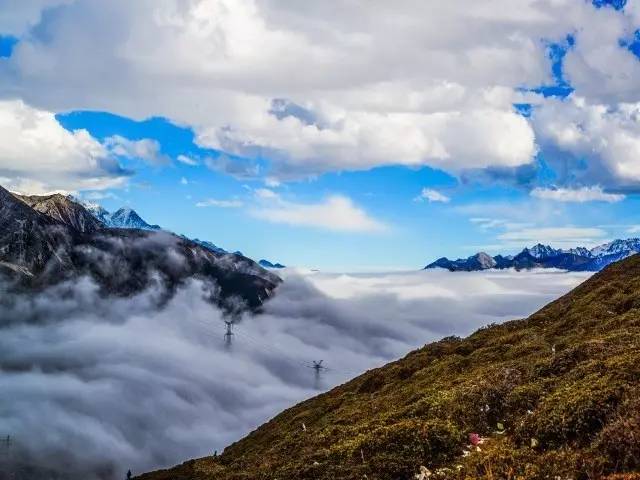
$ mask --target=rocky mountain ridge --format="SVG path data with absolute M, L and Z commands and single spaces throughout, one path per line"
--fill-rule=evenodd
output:
M 230 311 L 238 311 L 244 308 L 259 308 L 281 281 L 278 277 L 247 258 L 239 255 L 212 251 L 192 241 L 168 232 L 143 229 L 108 228 L 81 205 L 65 195 L 35 196 L 14 195 L 0 186 L 0 272 L 11 288 L 33 290 L 85 276 L 91 277 L 106 294 L 125 296 L 136 294 L 154 285 L 162 291 L 165 297 L 170 297 L 180 285 L 191 279 L 202 280 L 208 287 L 208 299 Z

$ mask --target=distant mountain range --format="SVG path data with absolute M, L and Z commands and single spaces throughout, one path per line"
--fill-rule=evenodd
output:
M 90 211 L 73 198 L 59 194 L 42 196 L 28 196 L 13 194 L 0 186 L 0 274 L 10 289 L 27 290 L 38 289 L 83 276 L 90 276 L 107 295 L 126 296 L 138 293 L 151 286 L 161 286 L 164 298 L 171 296 L 180 285 L 191 279 L 198 279 L 209 285 L 207 298 L 228 310 L 236 311 L 246 307 L 259 308 L 281 281 L 279 277 L 243 256 L 214 249 L 146 223 L 131 209 L 122 209 L 112 214 L 94 210 Z
M 610 264 L 640 252 L 640 238 L 632 238 L 624 240 L 617 240 L 590 249 L 583 247 L 578 247 L 570 249 L 555 249 L 547 245 L 538 244 L 530 248 L 525 248 L 518 254 L 514 256 L 497 255 L 492 257 L 483 251 L 465 259 L 450 260 L 445 257 L 439 259 L 425 267 L 425 269 L 443 268 L 452 271 L 475 271 L 493 269 L 504 269 L 513 268 L 517 270 L 537 268 L 555 268 L 573 271 L 598 271 Z
M 258 260 L 258 264 L 265 268 L 274 269 L 281 269 L 286 268 L 286 266 L 279 263 L 272 263 L 271 261 L 264 259 Z
M 97 219 L 102 222 L 105 226 L 113 228 L 132 228 L 146 230 L 161 230 L 160 225 L 150 225 L 139 216 L 136 211 L 129 208 L 123 207 L 112 213 L 109 212 L 100 205 L 93 203 L 83 203 L 83 206 Z

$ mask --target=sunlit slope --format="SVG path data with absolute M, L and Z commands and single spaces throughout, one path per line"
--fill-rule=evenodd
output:
M 367 373 L 331 391 L 287 410 L 243 439 L 227 448 L 221 456 L 191 461 L 173 469 L 142 475 L 143 480 L 222 479 L 411 479 L 424 466 L 434 474 L 430 478 L 534 479 L 539 478 L 599 479 L 615 473 L 640 471 L 640 255 L 614 264 L 527 319 L 484 328 L 465 339 L 449 338 L 410 353 L 403 359 Z M 470 434 L 478 434 L 481 443 L 477 446 L 470 445 Z

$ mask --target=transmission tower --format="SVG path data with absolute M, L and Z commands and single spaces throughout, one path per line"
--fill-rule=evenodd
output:
M 26 220 L 22 219 L 23 220 L 16 219 L 16 221 L 19 225 L 19 230 L 17 233 L 17 241 L 16 241 L 18 248 L 19 253 L 18 254 L 18 263 L 23 266 L 25 262 L 25 226 Z
M 6 471 L 10 476 L 6 478 L 13 478 L 14 472 L 10 471 L 11 467 L 12 458 L 11 457 L 11 449 L 13 441 L 10 435 L 8 435 L 0 440 L 2 455 L 0 459 L 0 468 Z
M 322 371 L 327 369 L 323 364 L 323 360 L 318 360 L 320 361 L 312 361 L 312 366 L 309 368 L 313 368 L 315 372 L 315 387 L 316 389 L 320 389 L 321 374 Z
M 233 331 L 233 322 L 231 321 L 225 321 L 226 330 L 224 335 L 225 345 L 229 347 L 232 343 L 232 338 L 234 334 Z

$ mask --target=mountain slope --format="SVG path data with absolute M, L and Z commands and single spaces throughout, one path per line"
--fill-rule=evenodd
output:
M 108 226 L 115 228 L 130 228 L 146 230 L 160 230 L 161 227 L 157 225 L 153 225 L 149 224 L 140 217 L 135 210 L 128 208 L 121 208 L 110 215 L 109 218 Z
M 81 234 L 74 230 L 66 228 L 62 223 L 50 217 L 35 210 L 6 190 L 0 187 L 0 267 L 0 272 L 7 273 L 18 273 L 17 280 L 21 281 L 33 277 L 46 271 L 53 275 L 72 264 L 71 259 L 66 253 L 73 244 L 79 240 Z
M 73 201 L 67 196 L 60 194 L 56 194 L 44 196 L 29 196 L 13 194 L 19 199 L 35 210 L 45 215 L 68 225 L 81 232 L 93 232 L 105 226 L 81 205 Z
M 616 473 L 640 472 L 640 398 L 640 255 L 610 266 L 527 319 L 483 328 L 466 339 L 448 338 L 415 351 L 398 361 L 371 371 L 347 383 L 285 411 L 217 456 L 191 461 L 170 470 L 141 475 L 140 480 L 349 479 L 409 480 L 424 467 L 435 473 L 430 478 L 467 479 L 597 479 Z
M 106 294 L 129 296 L 151 287 L 161 287 L 164 299 L 173 294 L 177 288 L 190 279 L 202 280 L 209 288 L 209 299 L 232 312 L 246 307 L 257 308 L 266 300 L 281 281 L 276 275 L 262 268 L 251 260 L 238 255 L 214 252 L 186 239 L 167 232 L 158 232 L 135 229 L 105 229 L 83 206 L 64 196 L 30 197 L 17 197 L 0 186 L 0 272 L 18 289 L 37 289 L 82 276 L 91 276 Z M 30 204 L 42 211 L 35 210 Z

